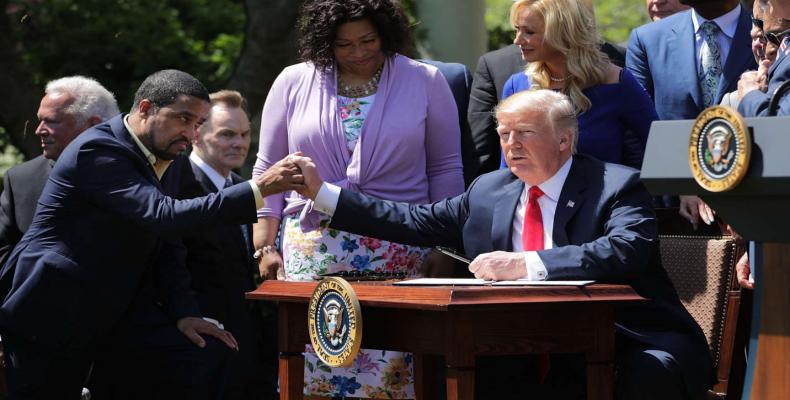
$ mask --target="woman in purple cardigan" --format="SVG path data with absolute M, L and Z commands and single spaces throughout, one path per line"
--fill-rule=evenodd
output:
M 385 199 L 421 204 L 457 195 L 464 191 L 460 153 L 460 131 L 456 106 L 447 82 L 435 67 L 420 63 L 401 55 L 409 42 L 407 21 L 402 11 L 388 0 L 308 0 L 302 8 L 300 54 L 305 62 L 287 67 L 274 82 L 264 106 L 261 120 L 260 145 L 254 170 L 255 176 L 288 154 L 299 151 L 314 160 L 324 180 L 346 188 Z M 272 277 L 283 263 L 286 280 L 312 280 L 315 275 L 343 271 L 401 272 L 411 276 L 418 275 L 422 264 L 430 250 L 329 229 L 325 217 L 312 209 L 312 202 L 295 193 L 267 197 L 255 228 L 255 247 L 262 250 L 259 267 L 263 277 Z M 393 396 L 397 398 L 413 397 L 411 355 L 379 350 L 362 350 L 351 368 L 328 370 L 317 365 L 317 358 L 309 350 L 306 359 L 306 393 L 315 395 L 364 397 Z M 274 245 L 279 230 L 281 255 Z

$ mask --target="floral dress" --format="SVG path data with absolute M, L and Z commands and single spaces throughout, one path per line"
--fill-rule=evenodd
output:
M 298 215 L 288 215 L 283 219 L 282 251 L 285 267 L 286 280 L 298 281 L 311 280 L 318 274 L 346 271 L 402 272 L 409 276 L 417 276 L 422 263 L 431 249 L 405 245 L 328 228 L 329 217 L 322 218 L 319 230 L 308 232 L 301 232 Z M 350 368 L 332 368 L 319 361 L 311 346 L 307 344 L 305 355 L 305 381 L 304 394 L 334 397 L 341 396 L 396 399 L 414 398 L 414 380 L 412 354 L 382 350 L 361 349 Z M 338 95 L 339 109 L 349 152 L 353 153 L 361 134 L 365 118 L 375 98 L 373 95 L 361 98 L 349 98 Z

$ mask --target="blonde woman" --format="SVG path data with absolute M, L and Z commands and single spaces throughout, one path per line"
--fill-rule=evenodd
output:
M 514 42 L 520 49 L 522 58 L 527 62 L 526 70 L 515 74 L 507 81 L 503 89 L 503 99 L 519 91 L 530 89 L 553 89 L 564 93 L 570 97 L 579 115 L 579 131 L 578 151 L 595 157 L 603 161 L 623 164 L 640 169 L 651 122 L 658 118 L 651 99 L 648 94 L 628 71 L 614 65 L 600 49 L 600 43 L 592 9 L 581 0 L 518 0 L 511 6 L 510 21 L 516 31 Z M 630 132 L 638 141 L 624 146 L 625 133 Z

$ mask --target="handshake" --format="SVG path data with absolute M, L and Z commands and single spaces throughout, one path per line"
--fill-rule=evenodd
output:
M 302 156 L 302 153 L 297 152 L 287 156 L 268 168 L 259 176 L 255 178 L 255 182 L 259 189 L 263 197 L 291 190 L 297 191 L 301 195 L 311 199 L 315 198 L 323 182 L 320 177 L 313 161 L 308 157 Z

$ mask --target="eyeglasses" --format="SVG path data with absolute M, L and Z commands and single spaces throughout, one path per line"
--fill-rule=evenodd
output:
M 764 24 L 763 20 L 752 18 L 751 20 L 753 25 L 759 29 L 759 30 L 763 30 L 764 29 L 763 26 Z
M 775 45 L 776 46 L 780 46 L 785 37 L 789 34 L 790 34 L 790 29 L 785 31 L 777 33 L 768 32 L 764 32 L 763 37 L 769 42 Z

